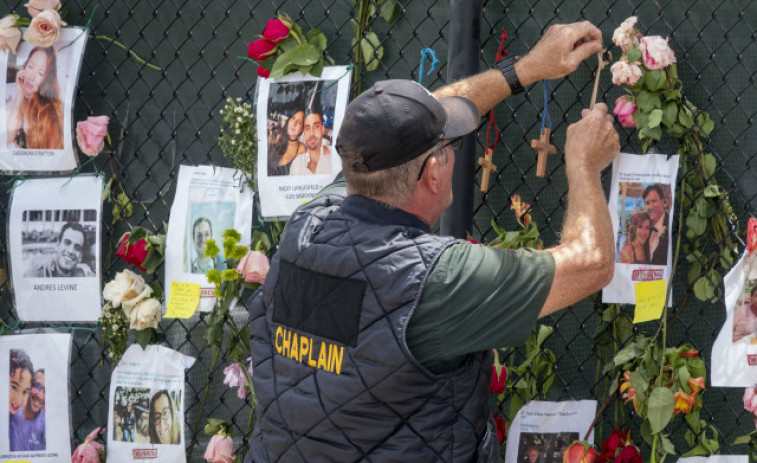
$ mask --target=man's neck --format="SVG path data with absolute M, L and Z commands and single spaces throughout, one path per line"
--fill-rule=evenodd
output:
M 25 420 L 30 421 L 34 419 L 38 416 L 39 412 L 39 411 L 35 413 L 31 411 L 29 407 L 24 407 L 23 412 L 23 416 Z

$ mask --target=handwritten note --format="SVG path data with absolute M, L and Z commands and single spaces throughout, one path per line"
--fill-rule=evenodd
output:
M 636 306 L 633 323 L 638 323 L 660 319 L 665 304 L 666 288 L 666 279 L 662 279 L 652 281 L 635 283 L 635 296 Z
M 167 318 L 188 318 L 192 316 L 199 306 L 201 284 L 172 281 L 170 295 L 165 316 Z

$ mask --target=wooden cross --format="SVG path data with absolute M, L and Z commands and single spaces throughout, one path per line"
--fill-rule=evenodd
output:
M 492 163 L 493 152 L 492 148 L 486 148 L 485 157 L 478 157 L 478 163 L 482 168 L 482 175 L 480 191 L 487 194 L 488 190 L 490 176 L 493 171 L 496 172 L 497 166 Z
M 597 54 L 598 60 L 598 67 L 596 75 L 592 94 L 590 102 L 590 109 L 592 109 L 595 104 L 597 95 L 600 75 L 601 72 L 604 67 L 609 64 L 609 62 L 612 58 L 611 54 L 607 50 L 603 50 Z M 603 60 L 603 56 L 606 52 L 608 55 L 608 61 Z
M 550 129 L 545 127 L 542 132 L 540 138 L 531 140 L 531 147 L 537 150 L 538 154 L 536 176 L 542 178 L 545 176 L 547 160 L 547 155 L 553 155 L 557 153 L 557 148 L 549 143 L 550 135 Z

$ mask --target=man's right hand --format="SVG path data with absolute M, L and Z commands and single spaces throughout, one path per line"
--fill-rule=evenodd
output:
M 598 103 L 591 109 L 583 109 L 582 114 L 582 120 L 568 126 L 565 146 L 566 168 L 569 175 L 572 170 L 577 169 L 600 172 L 611 163 L 620 151 L 619 136 L 614 127 L 614 120 L 612 115 L 608 113 L 608 107 L 603 103 Z

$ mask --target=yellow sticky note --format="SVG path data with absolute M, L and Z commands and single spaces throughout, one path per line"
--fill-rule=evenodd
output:
M 31 463 L 31 460 L 3 460 L 3 463 Z
M 638 323 L 660 319 L 665 304 L 666 288 L 666 279 L 652 281 L 635 283 L 635 294 L 636 306 L 633 323 Z
M 188 318 L 192 316 L 199 306 L 201 285 L 200 284 L 172 281 L 170 295 L 167 306 L 166 318 Z

